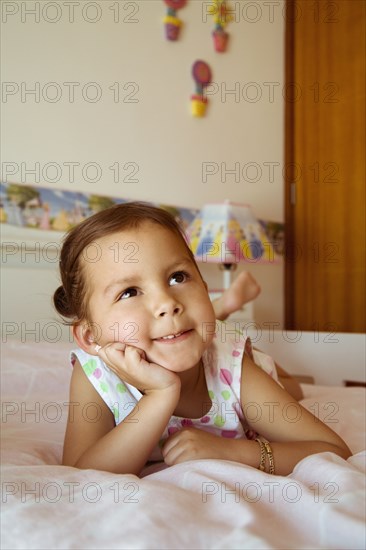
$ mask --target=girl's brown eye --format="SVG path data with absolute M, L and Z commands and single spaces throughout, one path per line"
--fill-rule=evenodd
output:
M 173 274 L 170 279 L 170 284 L 171 286 L 185 282 L 187 278 L 187 274 L 184 272 L 177 272 Z
M 130 289 L 127 289 L 121 294 L 120 299 L 121 300 L 127 299 L 133 297 L 137 295 L 137 290 L 133 288 L 128 288 Z

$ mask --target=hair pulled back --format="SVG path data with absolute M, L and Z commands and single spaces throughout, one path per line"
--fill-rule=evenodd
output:
M 137 228 L 144 222 L 150 222 L 155 223 L 171 231 L 183 242 L 195 264 L 194 257 L 186 242 L 184 232 L 171 214 L 165 210 L 151 205 L 147 203 L 135 201 L 116 205 L 101 211 L 88 218 L 67 233 L 62 245 L 59 266 L 62 285 L 58 287 L 53 296 L 54 307 L 64 319 L 69 320 L 67 324 L 74 324 L 83 320 L 89 320 L 86 296 L 87 292 L 87 283 L 83 269 L 82 258 L 84 250 L 96 240 L 119 231 Z

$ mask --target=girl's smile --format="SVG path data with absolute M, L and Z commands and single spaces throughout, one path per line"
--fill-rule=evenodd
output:
M 189 330 L 183 331 L 158 338 L 155 339 L 155 341 L 162 342 L 160 343 L 174 344 L 183 340 L 184 340 L 194 333 L 193 332 L 190 328 Z

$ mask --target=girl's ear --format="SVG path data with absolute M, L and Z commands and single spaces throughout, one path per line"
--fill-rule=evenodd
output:
M 86 324 L 77 324 L 72 327 L 73 336 L 80 348 L 88 354 L 97 356 L 98 354 L 96 350 L 97 342 L 92 327 Z

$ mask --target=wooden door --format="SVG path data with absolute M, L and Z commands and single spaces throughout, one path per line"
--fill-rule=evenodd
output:
M 365 0 L 288 0 L 286 22 L 286 160 L 285 164 L 286 212 L 286 270 L 285 274 L 286 328 L 314 331 L 361 332 L 366 331 L 365 310 L 365 6 Z

